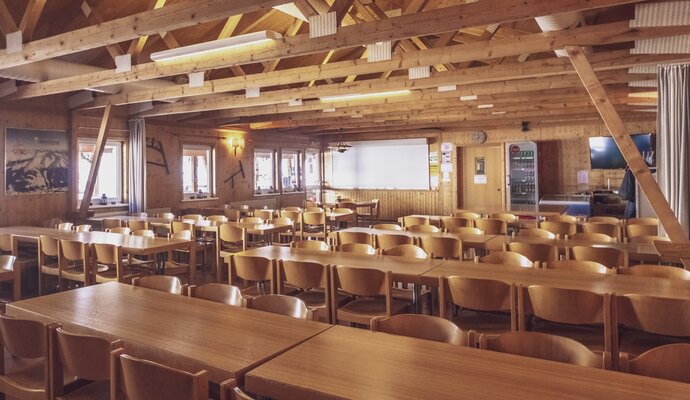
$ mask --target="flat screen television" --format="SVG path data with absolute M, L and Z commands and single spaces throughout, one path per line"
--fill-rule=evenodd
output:
M 625 168 L 627 164 L 624 158 L 612 137 L 609 136 L 605 137 L 589 137 L 591 169 L 621 169 Z M 631 136 L 636 146 L 647 163 L 651 167 L 655 167 L 656 162 L 655 151 L 655 135 L 651 134 L 633 134 Z

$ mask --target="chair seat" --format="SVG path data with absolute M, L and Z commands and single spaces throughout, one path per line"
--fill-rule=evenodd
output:
M 0 376 L 0 389 L 7 395 L 18 398 L 25 398 L 26 394 L 6 385 L 10 382 L 15 386 L 19 386 L 22 390 L 33 392 L 38 396 L 35 398 L 43 398 L 42 394 L 45 390 L 44 369 L 44 359 L 27 360 L 25 359 L 19 363 L 15 363 L 13 358 L 10 360 L 5 360 L 7 371 L 5 376 Z M 73 382 L 77 379 L 64 371 L 63 378 L 66 385 Z
M 581 343 L 593 351 L 603 352 L 605 349 L 605 336 L 603 326 L 589 325 L 574 325 L 554 323 L 537 318 L 533 318 L 531 330 L 570 338 Z
M 105 271 L 101 271 L 99 267 L 99 271 L 95 277 L 95 281 L 98 283 L 117 282 L 117 273 L 115 269 L 108 269 L 107 266 Z M 132 279 L 136 277 L 140 277 L 148 275 L 148 274 L 142 271 L 125 271 L 122 281 L 126 283 L 131 283 Z
M 294 296 L 299 298 L 304 301 L 308 308 L 326 307 L 325 292 L 317 289 L 311 289 L 306 291 L 298 293 Z M 343 304 L 352 297 L 344 294 L 336 294 L 336 301 L 338 306 Z
M 41 273 L 57 276 L 59 275 L 59 271 L 58 266 L 57 264 L 50 264 L 48 265 L 42 265 L 41 268 Z
M 169 260 L 165 262 L 165 275 L 171 275 L 184 274 L 189 273 L 190 268 L 189 264 L 181 263 Z
M 85 278 L 84 277 L 84 266 L 76 266 L 72 268 L 65 269 L 60 272 L 60 277 L 70 280 L 79 281 L 83 282 Z
M 476 330 L 478 334 L 484 333 L 489 335 L 505 333 L 511 331 L 511 316 L 509 312 L 482 312 L 466 309 L 462 309 L 452 320 L 455 324 L 463 330 Z
M 624 329 L 619 334 L 619 348 L 621 352 L 626 352 L 633 356 L 639 355 L 653 348 L 668 344 L 683 343 L 687 343 L 688 339 L 687 338 L 658 335 L 641 331 Z
M 98 382 L 93 382 L 56 398 L 58 400 L 110 400 L 110 385 L 109 381 L 96 381 Z
M 362 297 L 354 300 L 342 306 L 337 309 L 337 319 L 356 323 L 360 324 L 369 325 L 372 318 L 378 316 L 387 316 L 385 298 L 375 297 Z M 391 306 L 391 314 L 394 315 L 404 312 L 408 309 L 409 303 L 398 299 L 393 299 Z

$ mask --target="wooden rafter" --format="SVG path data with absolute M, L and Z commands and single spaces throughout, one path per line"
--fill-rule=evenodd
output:
M 10 33 L 15 32 L 19 29 L 8 8 L 4 0 L 0 0 L 0 31 L 6 35 Z
M 30 0 L 28 3 L 21 21 L 19 27 L 22 32 L 22 36 L 24 41 L 31 41 L 35 30 L 37 26 L 38 21 L 42 13 L 44 7 L 46 3 L 46 0 Z
M 113 107 L 108 105 L 104 110 L 100 126 L 93 157 L 91 164 L 87 181 L 79 211 L 83 217 L 87 214 L 95 186 L 96 180 L 102 157 L 104 151 L 113 117 L 112 113 Z
M 81 9 L 88 21 L 93 25 L 98 25 L 103 23 L 104 21 L 99 12 L 91 6 L 87 0 L 83 0 L 81 7 Z M 117 57 L 125 54 L 119 43 L 106 45 L 106 49 L 113 60 Z
M 128 51 L 128 53 L 132 55 L 132 62 L 134 63 L 138 62 L 139 57 L 145 46 L 149 38 L 149 35 L 145 35 L 133 40 Z M 154 9 L 158 9 L 164 6 L 167 0 L 154 0 L 153 4 L 151 8 Z

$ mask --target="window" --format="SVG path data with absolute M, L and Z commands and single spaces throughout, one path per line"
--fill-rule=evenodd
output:
M 283 192 L 295 192 L 301 190 L 300 183 L 300 173 L 299 169 L 300 152 L 283 152 L 281 158 L 281 168 L 282 188 Z
M 122 142 L 112 141 L 108 141 L 105 146 L 98 171 L 94 189 L 91 199 L 101 199 L 104 193 L 108 199 L 108 202 L 118 202 L 122 200 L 123 173 L 122 146 Z M 96 140 L 86 139 L 80 139 L 78 143 L 79 151 L 78 174 L 78 198 L 83 199 L 89 174 L 93 160 L 96 144 Z
M 257 194 L 268 193 L 273 193 L 275 190 L 275 175 L 274 152 L 271 150 L 259 150 L 254 153 L 255 187 L 255 191 Z
M 306 151 L 305 162 L 305 187 L 311 187 L 320 186 L 319 161 L 319 151 Z
M 213 180 L 213 158 L 214 154 L 213 147 L 206 145 L 197 145 L 183 144 L 183 151 L 182 169 L 183 175 L 183 190 L 184 194 L 195 194 L 196 198 L 206 197 L 212 195 L 214 191 Z

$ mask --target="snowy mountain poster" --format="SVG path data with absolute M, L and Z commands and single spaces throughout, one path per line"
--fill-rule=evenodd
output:
M 5 139 L 6 195 L 63 193 L 68 191 L 68 183 L 69 144 L 67 133 L 63 131 L 58 131 L 6 128 Z

